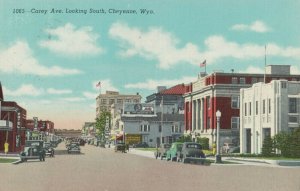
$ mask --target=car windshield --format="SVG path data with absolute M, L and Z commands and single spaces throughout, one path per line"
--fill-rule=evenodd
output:
M 188 144 L 187 143 L 186 148 L 192 148 L 201 149 L 201 146 L 198 144 Z

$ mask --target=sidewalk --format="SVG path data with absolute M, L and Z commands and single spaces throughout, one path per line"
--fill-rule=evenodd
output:
M 19 159 L 20 158 L 19 153 L 10 153 L 6 154 L 1 152 L 0 154 L 0 158 L 13 159 Z

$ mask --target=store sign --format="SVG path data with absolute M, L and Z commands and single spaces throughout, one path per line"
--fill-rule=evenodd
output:
M 132 115 L 151 116 L 155 115 L 154 109 L 154 105 L 153 104 L 141 103 L 134 103 L 136 104 L 130 103 L 125 103 L 124 106 L 123 115 Z
M 34 130 L 37 130 L 38 128 L 38 118 L 37 117 L 33 117 L 34 125 Z

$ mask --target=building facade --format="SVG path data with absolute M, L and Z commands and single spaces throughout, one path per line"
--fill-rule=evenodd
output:
M 300 128 L 300 81 L 274 80 L 267 84 L 261 83 L 254 84 L 251 88 L 241 89 L 240 100 L 241 104 L 240 111 L 240 147 L 242 153 L 247 153 L 260 154 L 265 137 L 270 136 L 272 137 L 282 131 L 289 131 L 295 128 Z
M 103 111 L 105 111 L 109 112 L 112 104 L 134 103 L 140 103 L 141 101 L 141 97 L 138 92 L 136 95 L 131 95 L 119 94 L 119 92 L 111 91 L 106 91 L 106 93 L 104 94 L 100 94 L 96 99 L 96 117 L 99 117 Z
M 225 142 L 230 142 L 239 145 L 240 137 L 239 127 L 240 119 L 240 88 L 249 88 L 255 83 L 264 81 L 268 83 L 273 80 L 284 79 L 291 81 L 300 81 L 300 75 L 290 75 L 290 66 L 286 65 L 268 65 L 266 68 L 266 74 L 260 74 L 232 73 L 215 72 L 209 75 L 205 74 L 198 75 L 198 80 L 192 83 L 191 86 L 190 91 L 184 95 L 185 103 L 185 134 L 191 135 L 193 139 L 200 137 L 207 137 L 210 141 L 210 147 L 216 140 L 216 125 L 217 127 L 216 111 L 219 110 L 222 115 L 220 119 L 220 146 Z

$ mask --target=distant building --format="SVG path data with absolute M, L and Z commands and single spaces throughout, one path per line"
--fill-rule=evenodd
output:
M 232 142 L 238 145 L 240 140 L 239 136 L 240 134 L 239 130 L 240 116 L 240 88 L 248 88 L 258 82 L 264 82 L 264 80 L 268 83 L 273 80 L 285 79 L 289 81 L 300 81 L 300 75 L 290 75 L 290 65 L 268 65 L 266 68 L 266 76 L 263 74 L 229 73 L 215 72 L 209 75 L 204 74 L 198 75 L 198 80 L 192 83 L 190 91 L 184 95 L 185 103 L 185 134 L 191 135 L 194 140 L 198 137 L 207 137 L 210 141 L 210 147 L 216 140 L 216 124 L 217 126 L 216 111 L 219 110 L 222 114 L 220 124 L 220 146 L 225 142 Z
M 184 125 L 183 116 L 184 118 L 184 104 L 182 96 L 187 90 L 187 86 L 180 84 L 168 89 L 163 86 L 158 87 L 158 92 L 146 97 L 146 103 L 138 104 L 131 104 L 126 103 L 122 105 L 118 104 L 114 104 L 111 108 L 112 120 L 112 129 L 111 134 L 116 139 L 131 144 L 141 142 L 145 142 L 154 147 L 162 142 L 163 143 L 171 143 L 173 142 L 183 135 Z
M 267 84 L 261 83 L 256 83 L 250 88 L 245 88 L 241 89 L 240 100 L 240 147 L 242 153 L 253 153 L 257 154 L 261 153 L 263 142 L 266 136 L 270 136 L 272 137 L 282 131 L 289 131 L 295 128 L 300 128 L 300 81 L 274 80 Z
M 43 139 L 41 138 L 47 135 L 54 134 L 54 124 L 52 121 L 46 120 L 38 120 L 36 121 L 36 125 L 35 127 L 35 123 L 34 119 L 27 119 L 26 121 L 27 139 L 31 140 L 32 138 L 37 139 Z
M 85 122 L 82 128 L 82 136 L 85 137 L 95 137 L 96 129 L 95 124 L 97 123 L 93 122 Z
M 135 95 L 133 95 L 119 94 L 119 92 L 113 91 L 107 91 L 105 92 L 107 93 L 98 95 L 96 99 L 96 117 L 99 117 L 102 112 L 105 111 L 109 112 L 112 104 L 135 103 L 140 103 L 141 101 L 141 97 L 138 93 Z

